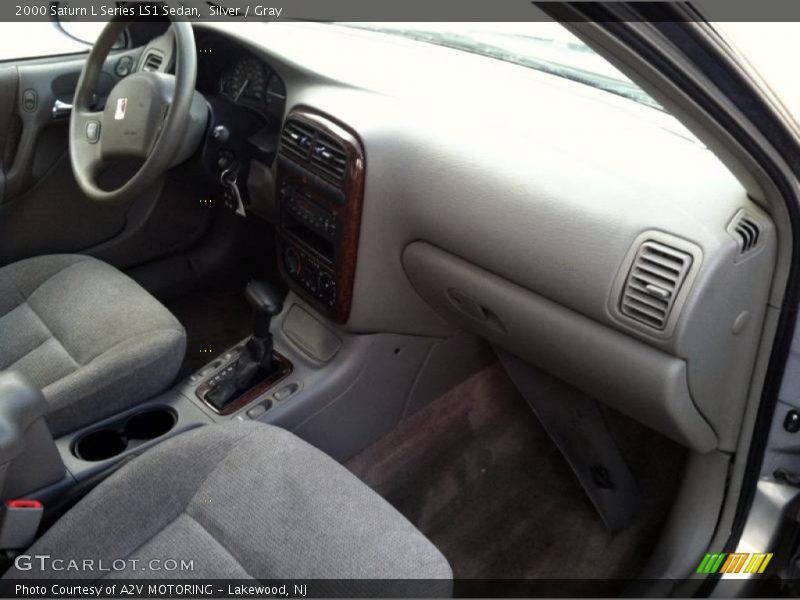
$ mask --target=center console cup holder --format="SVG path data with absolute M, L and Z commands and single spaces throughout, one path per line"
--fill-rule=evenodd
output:
M 158 407 L 135 413 L 117 421 L 108 424 L 102 428 L 87 432 L 78 437 L 73 446 L 73 453 L 77 458 L 87 461 L 93 462 L 105 460 L 121 454 L 169 432 L 175 425 L 177 421 L 177 415 L 172 409 L 164 407 Z

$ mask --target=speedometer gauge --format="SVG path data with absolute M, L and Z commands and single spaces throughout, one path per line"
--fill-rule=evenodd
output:
M 247 100 L 258 102 L 263 102 L 266 94 L 267 76 L 266 67 L 256 58 L 245 58 L 236 63 L 223 77 L 220 82 L 220 92 L 235 102 Z

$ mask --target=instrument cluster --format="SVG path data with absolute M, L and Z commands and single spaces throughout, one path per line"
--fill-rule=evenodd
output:
M 264 62 L 253 56 L 244 56 L 234 61 L 232 65 L 224 69 L 217 83 L 217 92 L 226 99 L 234 103 L 271 116 L 281 119 L 284 112 L 286 97 L 286 90 L 283 82 L 277 74 L 268 67 Z
M 265 118 L 277 128 L 283 120 L 286 102 L 286 89 L 283 81 L 267 62 L 246 47 L 224 37 L 215 32 L 200 32 L 197 37 L 198 61 L 197 90 L 218 103 L 247 108 L 251 112 Z M 225 108 L 221 107 L 224 112 L 228 112 Z

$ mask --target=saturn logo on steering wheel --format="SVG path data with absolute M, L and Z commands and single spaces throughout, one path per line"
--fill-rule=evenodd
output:
M 127 98 L 124 97 L 117 100 L 115 116 L 115 120 L 123 120 L 126 114 L 128 102 Z

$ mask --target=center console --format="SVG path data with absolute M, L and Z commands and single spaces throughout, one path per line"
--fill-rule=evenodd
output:
M 278 238 L 281 274 L 295 292 L 321 312 L 337 322 L 346 322 L 350 311 L 362 208 L 365 166 L 364 150 L 355 133 L 344 125 L 322 114 L 307 108 L 296 108 L 288 115 L 282 131 L 277 166 L 280 217 Z

